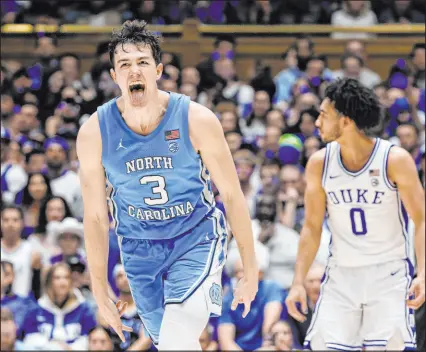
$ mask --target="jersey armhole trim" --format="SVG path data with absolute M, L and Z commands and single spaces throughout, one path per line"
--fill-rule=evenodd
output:
M 184 143 L 188 151 L 188 153 L 194 160 L 199 161 L 201 157 L 200 153 L 199 153 L 195 150 L 190 138 L 189 119 L 189 110 L 191 102 L 189 97 L 185 96 L 183 96 L 184 100 L 184 108 L 182 111 L 182 120 L 184 132 L 183 135 Z
M 97 117 L 100 130 L 101 138 L 101 162 L 104 167 L 104 160 L 106 160 L 107 156 L 107 151 L 105 147 L 103 147 L 108 145 L 108 143 L 103 139 L 107 138 L 107 132 L 106 127 L 103 121 L 103 115 L 102 113 L 104 109 L 101 105 L 97 109 Z
M 327 144 L 326 146 L 326 150 L 323 164 L 322 177 L 322 187 L 325 189 L 326 180 L 328 172 L 328 168 L 330 151 L 330 144 Z
M 385 184 L 389 189 L 393 191 L 397 191 L 397 187 L 394 185 L 392 183 L 389 179 L 387 171 L 388 165 L 388 159 L 391 148 L 395 145 L 391 145 L 389 146 L 388 146 L 385 152 L 385 154 L 383 164 L 383 176 L 385 183 Z

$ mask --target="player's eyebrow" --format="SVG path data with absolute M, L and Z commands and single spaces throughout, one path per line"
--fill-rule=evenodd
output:
M 141 57 L 137 57 L 136 60 L 146 60 L 150 58 L 149 56 L 139 56 Z M 122 58 L 124 59 L 120 59 L 116 62 L 118 63 L 123 62 L 127 62 L 131 60 L 127 58 Z
M 326 115 L 327 115 L 327 113 L 324 109 L 320 109 L 320 113 L 322 113 Z

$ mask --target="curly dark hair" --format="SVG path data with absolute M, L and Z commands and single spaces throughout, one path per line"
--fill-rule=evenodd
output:
M 381 105 L 375 93 L 355 79 L 349 78 L 345 78 L 334 81 L 326 88 L 325 97 L 334 103 L 334 107 L 338 112 L 354 121 L 358 129 L 364 131 L 379 125 L 381 118 Z
M 161 61 L 161 46 L 160 48 L 161 37 L 153 32 L 149 31 L 147 28 L 147 24 L 145 21 L 133 20 L 129 20 L 124 22 L 120 30 L 116 31 L 113 31 L 108 47 L 111 65 L 114 67 L 114 58 L 116 47 L 120 44 L 124 50 L 123 46 L 127 43 L 147 45 L 151 48 L 152 54 L 157 66 Z

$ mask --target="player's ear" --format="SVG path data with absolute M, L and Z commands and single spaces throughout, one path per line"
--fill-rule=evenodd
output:
M 159 63 L 157 66 L 156 71 L 157 69 L 157 73 L 156 78 L 158 80 L 162 77 L 163 69 L 164 67 L 162 63 Z
M 115 83 L 117 83 L 116 80 L 116 74 L 113 68 L 110 69 L 110 74 Z

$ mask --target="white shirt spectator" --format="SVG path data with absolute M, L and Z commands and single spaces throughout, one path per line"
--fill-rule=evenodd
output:
M 51 182 L 52 193 L 56 196 L 61 196 L 66 200 L 72 211 L 74 216 L 79 218 L 83 218 L 83 208 L 81 192 L 80 181 L 78 175 L 73 170 L 69 170 L 57 178 L 53 179 Z

